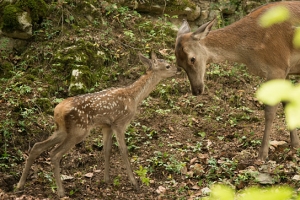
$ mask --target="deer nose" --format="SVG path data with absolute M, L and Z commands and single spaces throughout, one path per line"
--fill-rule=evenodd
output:
M 204 85 L 199 85 L 201 86 L 193 87 L 192 88 L 192 94 L 195 96 L 201 95 L 204 91 Z
M 180 74 L 182 70 L 182 69 L 177 67 L 176 69 L 177 69 L 175 73 L 176 74 Z

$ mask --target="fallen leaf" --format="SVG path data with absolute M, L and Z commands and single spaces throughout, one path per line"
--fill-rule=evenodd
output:
M 195 123 L 199 123 L 199 121 L 197 119 L 193 118 L 192 117 L 192 121 L 197 122 Z
M 194 172 L 192 171 L 189 171 L 185 174 L 188 175 L 186 176 L 193 177 Z
M 198 175 L 202 175 L 204 173 L 204 169 L 202 165 L 197 163 L 195 165 L 191 166 L 192 169 L 194 173 Z
M 162 194 L 166 192 L 166 188 L 162 186 L 159 186 L 157 190 L 155 191 L 159 194 Z
M 168 127 L 171 132 L 174 132 L 174 129 L 170 124 L 169 127 Z
M 191 188 L 194 190 L 199 190 L 201 188 L 197 185 L 195 185 Z
M 211 145 L 213 143 L 209 140 L 207 140 L 207 149 L 208 147 L 208 150 Z
M 170 55 L 169 54 L 167 51 L 171 50 L 169 49 L 162 49 L 158 51 L 163 55 L 164 56 Z
M 300 175 L 294 175 L 292 178 L 292 180 L 300 181 Z
M 276 148 L 281 145 L 283 145 L 287 143 L 284 141 L 272 141 L 271 140 L 270 145 L 275 147 Z
M 93 177 L 93 173 L 88 173 L 84 175 L 86 178 L 92 178 Z
M 186 175 L 187 173 L 187 168 L 188 167 L 184 166 L 180 169 L 181 174 Z
M 65 180 L 70 180 L 74 179 L 74 177 L 66 175 L 61 175 L 61 179 L 64 181 Z
M 199 159 L 206 159 L 210 156 L 207 154 L 202 154 L 200 153 L 197 155 Z
M 197 159 L 197 157 L 194 158 L 190 160 L 190 164 L 193 164 Z

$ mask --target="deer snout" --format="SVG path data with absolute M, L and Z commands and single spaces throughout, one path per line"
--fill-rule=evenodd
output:
M 203 84 L 193 87 L 192 85 L 192 94 L 195 96 L 201 95 L 204 91 L 204 84 Z

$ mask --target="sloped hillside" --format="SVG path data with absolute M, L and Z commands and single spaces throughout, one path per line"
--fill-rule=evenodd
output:
M 273 127 L 272 144 L 268 162 L 262 164 L 255 161 L 261 141 L 264 123 L 263 114 L 263 105 L 254 98 L 254 94 L 263 80 L 250 75 L 244 66 L 232 63 L 208 65 L 206 80 L 206 90 L 204 95 L 195 97 L 191 95 L 189 82 L 184 72 L 162 82 L 140 106 L 139 113 L 126 131 L 126 140 L 133 170 L 142 188 L 139 192 L 135 191 L 128 178 L 114 138 L 111 162 L 111 183 L 103 183 L 104 160 L 101 130 L 94 130 L 85 141 L 76 145 L 63 159 L 61 173 L 67 178 L 63 181 L 68 199 L 199 199 L 205 196 L 213 183 L 225 183 L 238 190 L 251 186 L 289 185 L 295 189 L 299 189 L 299 152 L 292 152 L 288 144 L 290 136 L 285 127 L 283 111 L 279 108 L 277 117 Z M 58 199 L 48 151 L 44 152 L 36 161 L 27 180 L 24 191 L 15 192 L 14 188 L 20 177 L 26 159 L 34 143 L 45 139 L 54 131 L 53 108 L 66 97 L 103 90 L 109 87 L 119 87 L 127 85 L 138 79 L 146 70 L 137 57 L 138 52 L 148 55 L 150 51 L 155 51 L 159 58 L 164 58 L 175 65 L 175 59 L 173 51 L 176 35 L 170 14 L 151 16 L 147 13 L 140 13 L 123 5 L 94 0 L 82 1 L 70 0 L 63 3 L 47 1 L 47 16 L 33 23 L 34 34 L 23 49 L 6 51 L 1 48 L 0 89 L 0 199 Z M 74 78 L 74 70 L 81 71 L 80 76 Z M 265 182 L 259 178 L 262 173 L 267 177 Z M 293 76 L 293 81 L 298 82 L 297 78 Z

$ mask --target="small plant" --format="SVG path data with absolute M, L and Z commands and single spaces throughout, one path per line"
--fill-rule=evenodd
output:
M 139 170 L 134 171 L 138 174 L 138 175 L 140 178 L 143 184 L 146 184 L 144 185 L 149 186 L 150 182 L 149 176 L 148 178 L 147 176 L 147 172 L 148 172 L 147 168 L 143 168 L 143 166 L 139 166 Z
M 164 165 L 166 170 L 171 171 L 172 173 L 172 171 L 179 174 L 180 172 L 181 174 L 181 169 L 186 165 L 185 163 L 178 160 L 173 156 L 172 156 L 168 159 L 169 161 L 165 164 Z
M 120 175 L 119 175 L 115 177 L 113 181 L 113 185 L 116 187 L 119 187 L 120 183 L 120 177 L 121 179 Z

